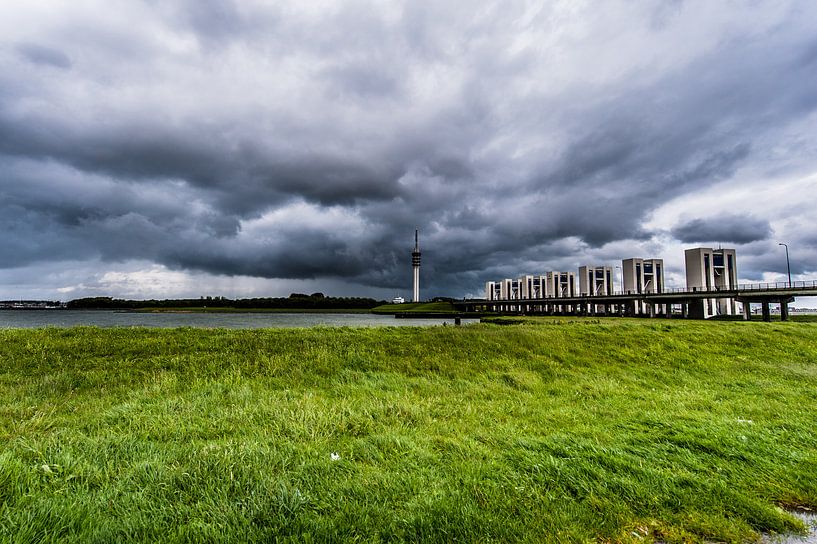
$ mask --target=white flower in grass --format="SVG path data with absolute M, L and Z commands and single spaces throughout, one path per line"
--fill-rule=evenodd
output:
M 335 452 L 331 452 L 330 454 L 330 458 L 332 461 L 336 461 L 340 460 L 340 456 L 339 454 Z

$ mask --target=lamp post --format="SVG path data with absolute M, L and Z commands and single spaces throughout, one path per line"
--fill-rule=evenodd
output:
M 790 265 L 789 256 L 788 245 L 785 243 L 780 243 L 777 245 L 783 246 L 785 247 L 786 255 L 787 266 L 788 280 L 788 287 L 791 288 L 791 276 Z

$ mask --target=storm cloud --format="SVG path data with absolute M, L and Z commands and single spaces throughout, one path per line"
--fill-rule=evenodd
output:
M 31 62 L 37 64 L 41 64 L 63 69 L 67 69 L 71 67 L 71 62 L 68 56 L 61 51 L 37 44 L 31 43 L 22 43 L 17 46 L 17 50 L 22 57 Z
M 703 219 L 694 219 L 672 228 L 672 234 L 680 241 L 686 243 L 701 243 L 724 242 L 732 244 L 746 244 L 761 240 L 766 240 L 771 234 L 772 230 L 768 221 L 748 216 L 743 216 L 728 214 L 724 214 L 720 216 Z
M 747 279 L 781 273 L 756 247 L 779 235 L 801 250 L 800 274 L 815 273 L 814 210 L 817 148 L 813 138 L 817 108 L 817 15 L 808 1 L 759 2 L 746 6 L 699 1 L 575 3 L 471 2 L 332 2 L 319 6 L 221 0 L 165 2 L 143 0 L 40 7 L 0 5 L 0 207 L 0 276 L 6 298 L 13 296 L 20 270 L 71 269 L 37 292 L 80 294 L 107 270 L 161 270 L 197 278 L 202 290 L 222 289 L 228 277 L 256 286 L 240 294 L 279 295 L 297 281 L 331 284 L 341 294 L 387 295 L 410 289 L 410 252 L 415 227 L 421 229 L 424 295 L 478 295 L 485 280 L 587 264 L 609 264 L 631 256 L 664 257 L 670 273 L 680 274 L 683 245 L 721 242 L 737 245 Z M 714 205 L 699 213 L 701 194 L 712 194 Z M 753 191 L 767 194 L 761 200 L 744 197 Z

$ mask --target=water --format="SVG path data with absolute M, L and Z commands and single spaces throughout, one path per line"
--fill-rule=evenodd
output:
M 147 313 L 106 311 L 70 310 L 0 310 L 0 328 L 29 328 L 87 326 L 110 327 L 152 327 L 163 328 L 182 327 L 242 329 L 329 326 L 375 327 L 392 326 L 415 326 L 454 325 L 453 319 L 397 319 L 389 315 L 360 314 L 308 313 Z M 478 322 L 478 319 L 462 319 L 463 324 Z

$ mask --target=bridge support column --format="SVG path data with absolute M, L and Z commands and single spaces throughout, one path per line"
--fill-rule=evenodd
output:
M 743 303 L 743 316 L 744 320 L 748 320 L 747 321 L 751 319 L 751 306 L 750 302 L 746 301 L 744 302 Z
M 701 299 L 693 299 L 688 302 L 688 318 L 695 319 L 706 319 L 705 306 L 705 301 Z
M 781 321 L 787 321 L 789 318 L 788 303 L 788 299 L 781 299 L 780 303 L 780 307 Z
M 769 303 L 768 301 L 763 301 L 762 304 L 762 318 L 764 322 L 769 322 L 771 321 L 771 317 Z

